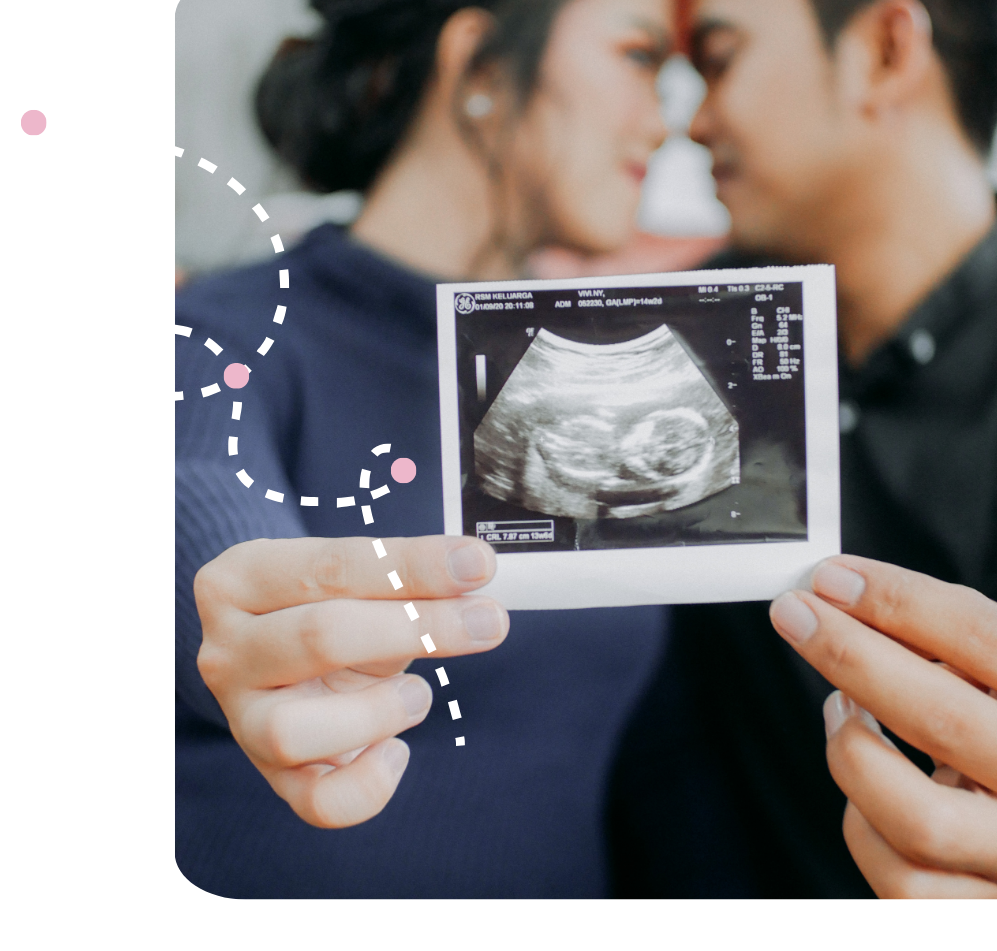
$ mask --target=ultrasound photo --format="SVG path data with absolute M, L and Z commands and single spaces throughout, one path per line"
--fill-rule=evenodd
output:
M 512 611 L 768 600 L 788 589 L 805 585 L 819 560 L 841 552 L 835 283 L 833 267 L 814 265 L 566 280 L 437 285 L 438 341 L 444 532 L 475 537 L 491 544 L 497 555 L 496 575 L 477 592 L 495 598 Z
M 634 340 L 605 344 L 578 343 L 541 328 L 474 433 L 475 471 L 480 489 L 489 496 L 540 513 L 577 519 L 625 519 L 680 509 L 740 482 L 737 421 L 665 324 Z
M 802 282 L 762 284 L 544 289 L 463 291 L 452 297 L 459 429 L 462 532 L 485 539 L 499 552 L 569 551 L 805 541 L 808 533 Z

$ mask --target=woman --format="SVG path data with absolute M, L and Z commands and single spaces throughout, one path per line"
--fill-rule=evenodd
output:
M 631 232 L 646 162 L 665 137 L 653 83 L 668 46 L 668 5 L 662 0 L 493 0 L 468 7 L 456 0 L 327 0 L 313 4 L 327 20 L 320 37 L 286 45 L 261 84 L 257 105 L 265 133 L 308 183 L 322 190 L 364 190 L 365 210 L 348 234 L 325 225 L 274 264 L 229 274 L 193 287 L 179 297 L 177 321 L 211 337 L 254 370 L 237 412 L 226 397 L 178 405 L 177 529 L 177 861 L 187 878 L 205 890 L 232 897 L 599 896 L 607 891 L 601 824 L 602 791 L 617 734 L 659 651 L 667 620 L 663 608 L 518 614 L 512 621 L 494 601 L 455 597 L 482 585 L 495 569 L 491 550 L 472 539 L 409 538 L 442 531 L 433 280 L 513 278 L 531 249 L 550 243 L 591 253 L 616 249 Z M 419 477 L 377 501 L 367 529 L 357 506 L 336 508 L 332 498 L 355 495 L 362 467 L 387 485 L 387 458 L 414 459 Z M 214 358 L 184 350 L 178 359 L 178 389 L 203 387 Z M 278 305 L 288 308 L 278 341 L 264 358 L 255 353 Z M 381 563 L 368 541 L 341 537 L 374 533 L 386 539 L 387 559 Z M 430 660 L 426 658 L 420 636 L 431 631 L 437 649 Z M 493 649 L 501 650 L 445 664 L 437 658 Z M 384 576 L 393 567 L 404 585 L 395 593 Z M 410 599 L 420 616 L 413 624 L 400 607 Z M 461 721 L 450 720 L 449 700 L 459 699 Z M 443 685 L 431 711 L 429 681 Z M 289 271 L 290 287 L 280 289 L 277 268 Z M 381 443 L 391 443 L 390 457 L 370 454 Z M 302 496 L 320 498 L 318 507 L 293 504 Z

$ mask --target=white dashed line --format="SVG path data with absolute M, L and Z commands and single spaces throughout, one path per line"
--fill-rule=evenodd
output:
M 371 510 L 371 508 L 368 504 L 361 507 L 364 523 L 366 525 L 372 524 L 374 521 Z
M 284 251 L 284 248 L 279 234 L 271 236 L 271 241 L 273 245 L 275 253 L 280 253 Z
M 430 635 L 426 634 L 421 637 L 420 639 L 428 653 L 433 653 L 437 649 Z
M 273 318 L 273 322 L 279 324 L 283 324 L 287 308 L 283 305 L 278 305 Z
M 219 345 L 212 339 L 208 338 L 203 345 L 207 348 L 216 356 L 223 352 L 223 348 Z
M 396 571 L 390 571 L 387 576 L 392 585 L 393 589 L 397 590 L 404 586 L 403 585 Z
M 184 397 L 183 392 L 181 391 L 175 391 L 175 401 L 182 401 Z
M 198 166 L 213 175 L 216 170 L 218 166 L 202 157 L 198 162 Z
M 371 496 L 373 500 L 378 499 L 390 493 L 390 488 L 386 485 L 371 491 Z
M 244 469 L 236 473 L 237 477 L 243 485 L 247 487 L 247 488 L 251 487 L 254 481 L 247 473 Z
M 386 551 L 381 539 L 375 539 L 372 544 L 379 560 L 380 559 L 386 557 Z
M 363 489 L 369 489 L 371 472 L 365 469 L 361 469 L 359 487 Z
M 270 216 L 268 214 L 263 208 L 261 204 L 256 204 L 258 205 L 253 206 L 252 210 L 257 216 L 262 223 L 269 219 Z
M 455 720 L 460 719 L 462 715 L 461 714 L 457 700 L 453 700 L 448 703 L 452 719 Z
M 355 505 L 355 497 L 338 497 L 337 500 L 337 508 L 350 507 Z
M 301 506 L 312 507 L 317 507 L 319 503 L 318 497 L 308 497 L 302 496 L 300 502 Z
M 261 355 L 266 355 L 272 346 L 275 341 L 267 336 L 257 351 Z
M 227 184 L 236 194 L 241 196 L 246 190 L 244 186 L 234 178 L 230 178 Z
M 460 736 L 455 738 L 455 745 L 458 747 L 465 747 L 465 736 Z
M 279 287 L 282 289 L 289 289 L 289 269 L 283 269 L 279 271 Z
M 439 681 L 441 687 L 449 685 L 449 679 L 445 671 L 445 667 L 435 668 L 435 673 L 437 674 Z
M 208 386 L 201 388 L 202 397 L 208 397 L 212 395 L 216 394 L 220 392 L 219 384 L 215 383 Z
M 384 453 L 390 452 L 391 447 L 391 443 L 383 444 L 378 446 L 371 450 L 373 455 L 378 456 Z
M 175 325 L 175 335 L 178 335 L 186 337 L 190 337 L 192 332 L 192 328 L 180 325 Z
M 410 620 L 414 621 L 420 617 L 415 607 L 413 602 L 409 602 L 404 605 L 404 608 Z
M 241 420 L 242 402 L 238 401 L 234 401 L 232 409 L 232 419 L 237 421 Z
M 265 494 L 265 498 L 275 502 L 282 503 L 284 499 L 284 494 L 268 489 Z
M 238 455 L 238 437 L 234 436 L 230 436 L 228 439 L 228 455 L 233 456 Z
M 179 147 L 175 147 L 174 151 L 175 153 L 175 157 L 182 157 L 184 153 L 184 148 Z

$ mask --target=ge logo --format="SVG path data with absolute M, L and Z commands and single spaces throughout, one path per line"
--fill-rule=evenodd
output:
M 476 309 L 476 303 L 472 295 L 465 293 L 457 295 L 455 299 L 455 308 L 458 313 L 462 315 L 467 315 Z

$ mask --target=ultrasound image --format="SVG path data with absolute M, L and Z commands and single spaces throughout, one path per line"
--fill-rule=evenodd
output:
M 577 519 L 625 519 L 662 513 L 692 505 L 740 482 L 739 426 L 729 410 L 666 324 L 634 340 L 608 344 L 579 343 L 541 328 L 474 432 L 475 470 L 481 490 L 490 497 L 539 513 Z

